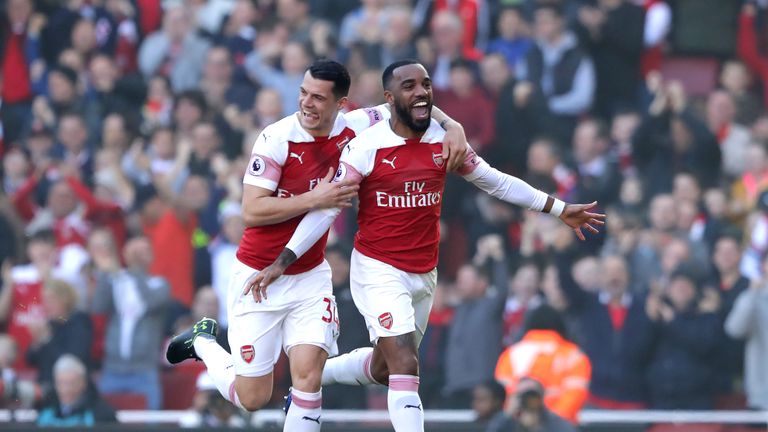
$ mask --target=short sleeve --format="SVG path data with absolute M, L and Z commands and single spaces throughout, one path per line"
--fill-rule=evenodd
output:
M 354 171 L 362 177 L 368 176 L 372 170 L 374 164 L 375 150 L 371 149 L 367 146 L 362 145 L 363 143 L 359 138 L 355 138 L 346 146 L 340 159 L 340 166 L 337 172 L 337 181 L 343 180 L 348 175 L 353 175 L 344 171 Z
M 382 104 L 374 107 L 358 109 L 345 114 L 344 117 L 348 127 L 353 130 L 357 135 L 369 127 L 379 122 L 390 118 L 390 113 L 387 104 Z
M 270 134 L 269 127 L 259 135 L 253 146 L 250 159 L 244 176 L 243 183 L 274 191 L 277 187 L 281 175 L 281 171 L 287 155 L 287 143 L 277 136 Z

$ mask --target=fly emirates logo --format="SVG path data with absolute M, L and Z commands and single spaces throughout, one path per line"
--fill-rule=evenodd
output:
M 439 205 L 441 201 L 441 192 L 424 192 L 426 182 L 409 181 L 404 183 L 404 193 L 396 195 L 381 191 L 376 191 L 376 202 L 378 207 L 403 208 L 408 208 L 429 207 Z
M 276 196 L 279 198 L 283 198 L 292 197 L 296 195 L 283 188 L 278 188 Z M 323 181 L 323 178 L 318 178 L 314 179 L 309 179 L 309 189 L 310 191 Z

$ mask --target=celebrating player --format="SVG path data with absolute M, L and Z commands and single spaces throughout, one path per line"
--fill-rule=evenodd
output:
M 330 182 L 344 147 L 361 131 L 390 115 L 385 105 L 340 115 L 339 111 L 345 105 L 351 79 L 343 65 L 329 60 L 318 60 L 312 64 L 306 73 L 300 89 L 300 111 L 265 128 L 256 141 L 244 179 L 243 216 L 247 228 L 240 243 L 228 290 L 229 343 L 233 351 L 231 355 L 215 342 L 217 324 L 214 319 L 204 318 L 188 331 L 173 338 L 165 355 L 170 363 L 177 363 L 189 358 L 202 359 L 221 394 L 235 405 L 253 411 L 265 405 L 272 397 L 273 369 L 282 347 L 289 357 L 293 388 L 293 403 L 287 414 L 284 430 L 294 432 L 319 431 L 321 423 L 321 374 L 327 355 L 335 355 L 338 323 L 329 266 L 324 257 L 327 233 L 321 234 L 300 259 L 283 269 L 285 273 L 268 302 L 241 294 L 247 281 L 276 258 L 281 248 L 288 240 L 304 214 L 311 210 L 348 208 L 357 188 L 353 181 Z M 455 146 L 446 145 L 446 156 L 458 166 L 465 154 L 463 128 L 440 113 L 436 113 L 438 119 L 453 130 Z
M 335 383 L 388 384 L 388 408 L 393 426 L 397 432 L 424 431 L 423 413 L 418 392 L 418 347 L 426 328 L 436 282 L 440 215 L 446 169 L 441 147 L 446 134 L 430 117 L 432 106 L 431 80 L 425 68 L 414 60 L 395 62 L 383 72 L 384 93 L 393 115 L 389 121 L 376 124 L 351 141 L 342 155 L 335 181 L 346 191 L 356 190 L 353 185 L 359 185 L 358 231 L 351 260 L 351 290 L 356 305 L 365 319 L 374 348 L 363 348 L 329 360 L 323 373 L 323 384 Z M 519 179 L 497 171 L 470 150 L 458 172 L 480 189 L 502 200 L 556 216 L 573 229 L 581 240 L 585 239 L 581 229 L 596 233 L 596 226 L 603 224 L 604 215 L 590 212 L 596 204 L 567 204 L 536 189 Z M 326 232 L 339 211 L 335 208 L 312 210 L 303 219 L 277 260 L 252 278 L 246 285 L 246 293 L 252 289 L 255 298 L 270 301 L 284 289 L 284 272 L 303 258 Z

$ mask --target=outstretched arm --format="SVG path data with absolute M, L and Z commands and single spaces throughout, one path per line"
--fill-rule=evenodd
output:
M 568 204 L 541 191 L 534 188 L 526 182 L 516 177 L 501 172 L 492 167 L 473 152 L 470 152 L 465 162 L 458 172 L 468 181 L 472 182 L 475 186 L 494 197 L 513 204 L 525 207 L 531 210 L 552 214 L 574 230 L 579 240 L 585 240 L 582 228 L 594 233 L 598 232 L 596 226 L 603 225 L 604 214 L 590 212 L 598 203 L 582 204 Z

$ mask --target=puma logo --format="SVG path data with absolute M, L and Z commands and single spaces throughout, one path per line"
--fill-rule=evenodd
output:
M 420 410 L 422 410 L 421 404 L 417 405 L 406 404 L 403 408 L 405 409 L 410 408 L 414 408 Z
M 317 418 L 313 418 L 306 416 L 304 416 L 303 415 L 302 420 L 306 420 L 315 422 L 318 424 L 320 424 L 320 415 L 318 415 Z
M 300 154 L 295 153 L 290 151 L 289 156 L 296 159 L 303 165 L 303 161 L 302 159 L 304 152 L 303 152 Z
M 394 163 L 396 159 L 396 157 L 393 157 L 392 160 L 387 160 L 386 158 L 382 158 L 381 163 L 387 164 L 391 166 L 393 170 L 395 167 Z

